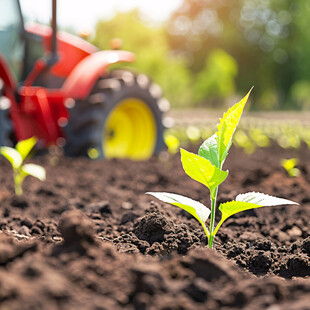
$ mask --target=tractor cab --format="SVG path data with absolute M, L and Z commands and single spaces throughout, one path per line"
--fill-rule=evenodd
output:
M 0 3 L 0 52 L 4 57 L 7 61 L 17 80 L 19 81 L 22 77 L 24 67 L 25 49 L 25 37 L 24 30 L 23 21 L 20 8 L 18 1 L 6 0 L 1 0 Z
M 56 0 L 52 0 L 52 18 L 51 27 L 47 27 L 49 32 L 48 36 L 49 38 L 47 45 L 48 47 L 44 46 L 44 37 L 42 33 L 26 29 L 19 0 L 1 0 L 0 5 L 0 52 L 8 64 L 17 82 L 19 83 L 24 82 L 35 66 L 35 64 L 39 59 L 43 59 L 48 69 L 58 61 L 57 50 L 57 44 L 56 35 L 57 31 L 56 14 Z M 44 77 L 42 77 L 34 82 L 39 86 L 48 86 L 47 83 L 43 83 Z M 62 83 L 57 83 L 57 87 Z

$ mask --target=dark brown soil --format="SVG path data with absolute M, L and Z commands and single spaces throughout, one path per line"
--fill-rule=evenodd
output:
M 67 310 L 76 309 L 160 309 L 165 310 L 190 309 L 258 309 L 281 310 L 310 309 L 310 244 L 309 229 L 310 207 L 310 151 L 304 147 L 301 151 L 285 151 L 276 147 L 261 150 L 250 156 L 240 150 L 232 149 L 225 166 L 231 173 L 220 189 L 219 203 L 235 198 L 237 194 L 255 190 L 300 202 L 298 206 L 267 207 L 243 212 L 227 220 L 216 237 L 214 250 L 206 249 L 206 239 L 198 222 L 181 209 L 162 203 L 143 193 L 147 191 L 166 191 L 182 194 L 209 205 L 208 192 L 203 186 L 187 177 L 181 168 L 179 156 L 154 158 L 146 162 L 132 162 L 124 160 L 92 161 L 85 159 L 72 159 L 48 155 L 33 159 L 47 169 L 47 181 L 43 183 L 32 178 L 25 179 L 24 194 L 20 197 L 14 196 L 10 165 L 4 158 L 0 158 L 0 309 L 63 309 Z M 280 164 L 280 158 L 300 157 L 300 176 L 290 179 Z

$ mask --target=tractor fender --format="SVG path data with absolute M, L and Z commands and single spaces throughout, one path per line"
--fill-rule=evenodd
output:
M 62 88 L 65 98 L 84 99 L 89 95 L 98 78 L 104 74 L 107 74 L 107 69 L 110 65 L 121 62 L 132 62 L 136 59 L 133 53 L 126 51 L 113 50 L 107 51 L 100 51 L 92 54 L 83 59 L 72 71 L 64 83 Z

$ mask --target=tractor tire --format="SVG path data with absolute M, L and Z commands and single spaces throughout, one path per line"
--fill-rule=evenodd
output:
M 86 100 L 77 100 L 69 110 L 70 117 L 67 125 L 64 129 L 66 137 L 66 143 L 64 149 L 66 154 L 70 156 L 88 156 L 92 158 L 127 158 L 133 160 L 144 160 L 149 158 L 154 154 L 160 152 L 165 146 L 163 137 L 164 131 L 164 127 L 162 121 L 163 113 L 169 109 L 169 102 L 162 97 L 161 88 L 157 85 L 152 83 L 150 79 L 144 74 L 136 75 L 129 71 L 120 70 L 116 70 L 111 72 L 108 76 L 99 79 L 93 88 L 91 93 Z

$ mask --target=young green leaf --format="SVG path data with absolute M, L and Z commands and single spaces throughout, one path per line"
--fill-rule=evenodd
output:
M 181 159 L 184 171 L 193 179 L 203 184 L 211 190 L 211 194 L 215 188 L 225 180 L 228 174 L 228 171 L 223 171 L 211 164 L 211 162 L 203 157 L 187 151 L 181 148 Z
M 205 206 L 199 202 L 189 198 L 181 195 L 163 192 L 149 192 L 145 193 L 153 196 L 162 201 L 179 207 L 183 209 L 189 213 L 199 221 L 203 227 L 207 235 L 209 235 L 209 233 L 206 227 L 205 223 L 209 216 L 211 212 L 210 209 Z
M 252 89 L 251 89 L 245 97 L 239 102 L 233 106 L 224 114 L 222 119 L 220 119 L 220 124 L 217 125 L 218 130 L 217 134 L 218 146 L 219 161 L 223 163 L 227 155 L 230 147 L 232 143 L 232 138 L 240 119 L 245 105 Z
M 34 164 L 26 164 L 22 166 L 22 172 L 27 175 L 30 175 L 37 178 L 42 181 L 45 181 L 46 177 L 46 172 L 44 168 L 38 165 Z
M 235 214 L 246 210 L 268 206 L 286 205 L 293 204 L 298 204 L 290 200 L 285 199 L 276 197 L 261 193 L 253 192 L 243 194 L 239 194 L 235 199 L 237 200 L 224 203 L 219 206 L 219 209 L 222 213 L 222 218 L 221 223 L 229 217 Z
M 300 170 L 299 169 L 295 167 L 298 163 L 298 159 L 296 158 L 293 158 L 289 159 L 282 159 L 281 162 L 282 167 L 285 169 L 290 177 L 296 177 L 300 174 Z
M 30 152 L 33 148 L 37 142 L 37 140 L 35 137 L 31 137 L 31 138 L 26 139 L 18 142 L 16 145 L 16 149 L 22 157 L 23 160 L 28 156 Z
M 2 154 L 11 164 L 14 169 L 18 169 L 21 165 L 23 161 L 22 157 L 19 153 L 19 152 L 12 148 L 3 146 L 4 147 L 0 147 L 0 154 Z
M 251 209 L 262 207 L 262 206 L 255 204 L 246 202 L 236 201 L 231 201 L 224 203 L 220 204 L 219 209 L 222 213 L 222 217 L 221 222 L 223 222 L 229 217 L 239 212 Z
M 295 167 L 298 163 L 298 158 L 293 158 L 289 159 L 282 159 L 281 161 L 281 165 L 288 171 L 294 168 L 295 168 Z
M 291 204 L 297 204 L 295 205 L 299 204 L 288 199 L 280 198 L 266 194 L 257 192 L 249 192 L 244 194 L 240 194 L 236 196 L 236 201 L 246 202 L 251 203 L 257 204 L 261 206 L 273 206 Z
M 198 153 L 199 156 L 203 157 L 211 162 L 211 164 L 217 167 L 218 168 L 220 168 L 219 159 L 218 149 L 217 136 L 218 135 L 214 134 L 206 140 L 203 143 L 200 147 Z

